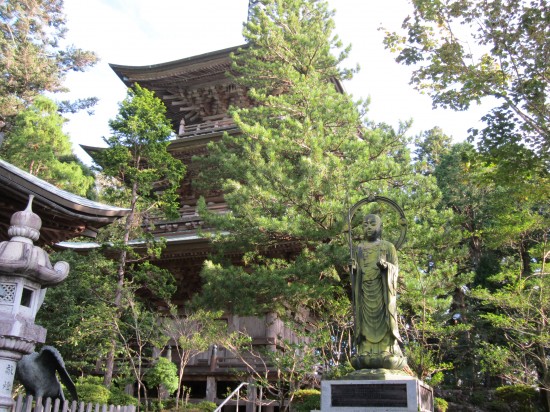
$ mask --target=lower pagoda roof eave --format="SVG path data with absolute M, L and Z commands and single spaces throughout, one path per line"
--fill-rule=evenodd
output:
M 35 195 L 37 201 L 43 201 L 51 206 L 55 205 L 61 210 L 70 215 L 72 214 L 80 216 L 86 220 L 105 222 L 102 218 L 107 218 L 109 222 L 117 218 L 125 216 L 130 213 L 130 209 L 116 207 L 93 201 L 58 188 L 55 186 L 24 171 L 9 163 L 0 159 L 0 178 L 5 185 L 12 186 L 17 190 L 27 195 L 31 194 Z
M 167 245 L 174 245 L 191 243 L 202 242 L 209 242 L 209 238 L 207 237 L 196 235 L 181 235 L 177 236 L 167 237 L 158 236 L 157 239 L 164 238 L 166 241 Z M 64 241 L 55 244 L 55 247 L 61 249 L 67 249 L 85 251 L 93 250 L 101 247 L 102 245 L 96 242 L 76 242 Z M 146 241 L 140 240 L 134 240 L 129 242 L 129 245 L 138 247 L 144 245 Z M 223 232 L 220 234 L 227 234 L 229 233 Z

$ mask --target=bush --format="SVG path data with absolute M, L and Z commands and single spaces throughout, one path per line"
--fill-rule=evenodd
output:
M 448 402 L 445 400 L 441 398 L 435 397 L 434 400 L 435 411 L 438 412 L 446 412 L 448 407 Z
M 475 391 L 471 394 L 470 398 L 470 402 L 475 405 L 480 407 L 484 406 L 487 402 L 488 401 L 487 392 L 485 391 Z
M 148 410 L 151 412 L 160 412 L 164 410 L 164 405 L 162 401 L 150 401 L 149 404 Z M 145 406 L 141 409 L 146 410 Z
M 202 401 L 198 403 L 193 405 L 193 409 L 196 409 L 202 412 L 212 412 L 216 409 L 217 405 L 213 402 L 207 401 Z
M 121 389 L 117 387 L 111 387 L 108 403 L 114 405 L 118 405 L 122 406 L 131 405 L 138 406 L 138 400 L 134 397 L 126 393 Z
M 294 397 L 292 403 L 292 407 L 293 411 L 298 412 L 309 412 L 312 410 L 319 410 L 321 407 L 321 394 L 319 390 L 313 389 L 303 389 L 295 392 Z
M 79 399 L 79 401 L 103 404 L 107 404 L 109 400 L 110 393 L 109 389 L 102 385 L 101 378 L 97 377 L 89 376 L 91 377 L 81 377 L 76 381 L 75 385 Z
M 504 401 L 500 400 L 493 400 L 488 403 L 487 403 L 486 407 L 488 411 L 495 412 L 501 412 L 510 411 L 509 407 Z
M 212 412 L 216 409 L 217 405 L 213 402 L 207 401 L 202 401 L 198 403 L 191 403 L 180 405 L 179 409 L 174 408 L 170 410 L 181 412 Z
M 497 399 L 502 401 L 509 405 L 512 410 L 520 412 L 531 412 L 537 410 L 538 396 L 538 392 L 534 387 L 527 385 L 523 385 L 513 385 L 500 387 L 495 390 L 495 395 Z
M 162 385 L 164 386 L 168 393 L 173 393 L 178 387 L 179 380 L 178 379 L 177 366 L 166 358 L 160 357 L 152 368 L 146 373 L 145 380 L 148 388 L 156 388 Z

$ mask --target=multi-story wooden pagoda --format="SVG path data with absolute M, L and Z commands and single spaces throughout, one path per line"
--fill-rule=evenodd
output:
M 210 141 L 221 138 L 224 132 L 235 134 L 239 132 L 228 113 L 229 105 L 246 107 L 251 104 L 246 91 L 235 85 L 227 75 L 231 65 L 230 54 L 237 51 L 236 47 L 165 63 L 138 67 L 111 64 L 112 69 L 129 88 L 136 83 L 154 92 L 166 105 L 168 117 L 171 121 L 177 138 L 170 143 L 169 150 L 174 157 L 181 160 L 187 167 L 187 173 L 179 189 L 180 205 L 180 216 L 178 220 L 158 222 L 154 234 L 167 238 L 168 244 L 160 264 L 169 269 L 186 287 L 180 287 L 174 303 L 182 305 L 200 286 L 199 270 L 209 251 L 208 241 L 196 235 L 202 223 L 197 210 L 197 202 L 200 196 L 204 196 L 209 208 L 214 211 L 224 212 L 227 208 L 221 192 L 198 193 L 193 187 L 193 181 L 198 173 L 192 162 L 192 156 L 206 154 L 206 146 Z
M 136 83 L 152 91 L 165 103 L 176 137 L 169 146 L 169 150 L 174 157 L 181 160 L 187 167 L 187 173 L 179 190 L 180 202 L 180 216 L 178 220 L 157 222 L 153 234 L 166 238 L 167 246 L 160 260 L 156 264 L 170 270 L 177 280 L 178 288 L 173 303 L 181 305 L 200 289 L 201 281 L 199 274 L 203 263 L 210 251 L 208 240 L 198 235 L 198 230 L 203 224 L 197 210 L 197 202 L 200 196 L 204 196 L 210 210 L 222 213 L 227 210 L 221 190 L 201 194 L 192 187 L 197 174 L 196 166 L 192 162 L 192 156 L 207 154 L 206 146 L 209 142 L 221 138 L 223 133 L 240 134 L 228 112 L 229 106 L 248 107 L 252 104 L 245 89 L 235 84 L 227 74 L 231 68 L 230 54 L 238 52 L 239 47 L 226 49 L 170 62 L 140 67 L 111 64 L 111 68 L 129 88 Z M 223 400 L 228 388 L 235 388 L 242 380 L 242 376 L 238 378 L 235 371 L 246 370 L 243 363 L 231 353 L 223 348 L 213 348 L 208 352 L 195 357 L 186 368 L 184 385 L 191 388 L 191 397 L 205 399 L 219 403 Z M 294 339 L 293 334 L 274 313 L 267 313 L 262 317 L 243 317 L 227 313 L 227 321 L 230 330 L 246 331 L 257 345 L 267 345 L 275 350 L 280 339 Z M 247 411 L 251 411 L 261 403 L 263 411 L 270 412 L 275 408 L 275 402 L 260 401 L 253 392 L 245 403 Z M 95 148 L 84 147 L 92 156 Z M 171 357 L 175 357 L 175 351 L 171 351 Z

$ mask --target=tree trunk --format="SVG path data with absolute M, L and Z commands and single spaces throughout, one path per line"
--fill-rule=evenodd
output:
M 127 257 L 127 250 L 122 250 L 119 256 L 117 276 L 117 286 L 113 303 L 116 310 L 116 316 L 120 316 L 120 308 L 122 300 L 122 295 L 125 279 L 125 273 Z M 133 183 L 130 211 L 126 218 L 123 239 L 125 247 L 129 241 L 131 229 L 134 223 L 135 215 L 135 211 L 137 200 L 137 183 Z M 114 361 L 116 349 L 116 339 L 112 338 L 112 347 L 108 354 L 106 364 L 103 384 L 108 387 L 111 385 L 114 369 Z
M 111 341 L 112 345 L 112 349 L 108 352 L 106 361 L 104 374 L 103 385 L 109 388 L 112 382 L 112 378 L 114 369 L 114 365 L 115 349 L 116 342 L 114 339 Z
M 125 269 L 127 251 L 123 250 L 120 255 L 119 260 L 118 275 L 117 288 L 116 288 L 114 301 L 113 303 L 116 309 L 117 316 L 119 316 L 120 307 L 122 299 L 122 290 L 124 285 Z M 114 371 L 114 361 L 116 349 L 117 340 L 113 338 L 111 342 L 112 344 L 111 348 L 108 354 L 106 363 L 103 383 L 106 387 L 110 387 Z M 127 238 L 125 242 L 127 244 Z
M 522 261 L 522 270 L 521 272 L 523 278 L 532 274 L 531 263 L 531 257 L 528 250 L 528 246 L 526 240 L 522 239 L 520 243 L 519 249 L 521 261 Z

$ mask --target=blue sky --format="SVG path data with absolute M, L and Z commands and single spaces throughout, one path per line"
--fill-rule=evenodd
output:
M 67 42 L 82 48 L 95 51 L 101 60 L 95 67 L 83 73 L 75 73 L 68 76 L 66 84 L 71 91 L 66 97 L 75 98 L 97 96 L 100 100 L 93 116 L 83 113 L 70 116 L 66 129 L 74 144 L 102 145 L 101 137 L 109 134 L 107 122 L 117 114 L 117 103 L 124 99 L 126 92 L 123 84 L 109 67 L 109 63 L 129 65 L 144 65 L 161 63 L 242 44 L 242 23 L 246 19 L 248 0 L 64 0 L 68 26 Z M 399 30 L 402 21 L 411 10 L 407 0 L 329 0 L 329 5 L 335 9 L 336 32 L 345 44 L 352 44 L 352 52 L 345 66 L 354 68 L 358 63 L 362 70 L 343 86 L 357 99 L 372 99 L 368 117 L 372 120 L 397 126 L 400 120 L 413 119 L 412 136 L 438 125 L 456 141 L 465 140 L 468 127 L 476 125 L 483 112 L 475 107 L 466 112 L 460 113 L 441 109 L 433 110 L 430 98 L 415 91 L 409 84 L 411 69 L 397 64 L 389 51 L 384 49 L 382 26 L 391 30 Z M 77 148 L 77 154 L 89 163 L 89 158 Z

